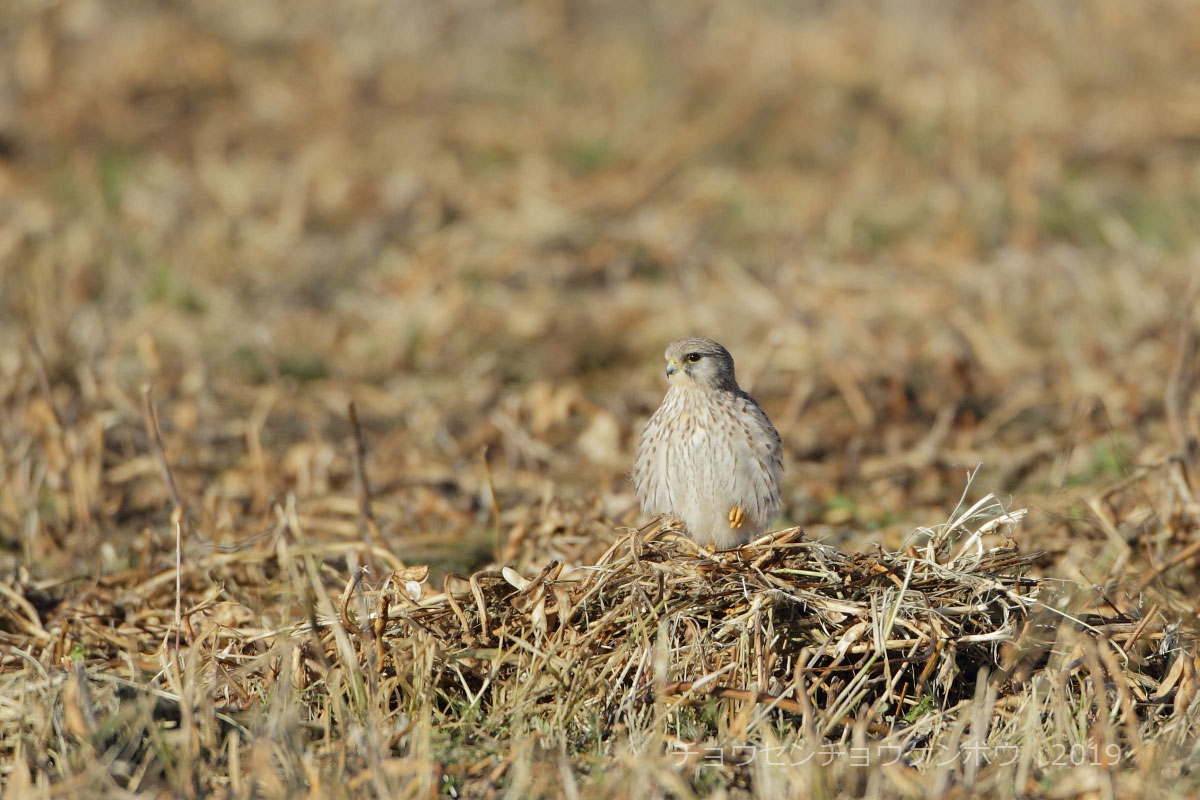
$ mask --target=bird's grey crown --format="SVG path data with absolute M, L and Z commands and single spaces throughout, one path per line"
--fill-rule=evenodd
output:
M 732 357 L 726 348 L 714 340 L 701 337 L 689 337 L 679 339 L 668 345 L 664 355 L 667 360 L 675 359 L 682 362 L 688 354 L 695 353 L 704 356 L 718 356 L 729 361 L 732 366 Z

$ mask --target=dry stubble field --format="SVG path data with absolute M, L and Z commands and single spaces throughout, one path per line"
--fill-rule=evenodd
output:
M 1200 30 L 1194 1 L 745 3 L 128 0 L 7 0 L 0 8 L 0 772 L 5 797 L 488 797 L 1193 796 L 1197 780 L 1200 365 Z M 691 332 L 721 339 L 785 440 L 782 532 L 734 553 L 702 552 L 637 516 L 626 474 L 639 429 L 662 396 L 662 346 Z

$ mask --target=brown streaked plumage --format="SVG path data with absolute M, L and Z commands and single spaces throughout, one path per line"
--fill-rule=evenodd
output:
M 684 338 L 671 343 L 666 349 L 668 392 L 643 431 L 635 459 L 632 475 L 638 500 L 646 514 L 669 514 L 681 520 L 697 544 L 722 549 L 738 546 L 763 533 L 780 507 L 779 479 L 782 468 L 781 441 L 773 425 L 755 401 L 736 384 L 732 355 L 716 341 L 703 338 Z

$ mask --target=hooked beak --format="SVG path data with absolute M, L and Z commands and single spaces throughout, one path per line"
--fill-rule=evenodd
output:
M 681 368 L 679 364 L 674 361 L 668 363 L 665 369 L 665 374 L 668 379 L 676 372 Z

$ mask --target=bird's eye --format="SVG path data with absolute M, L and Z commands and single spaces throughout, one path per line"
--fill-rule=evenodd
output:
M 691 353 L 686 356 L 686 361 L 693 363 L 698 362 L 702 356 L 698 353 Z

